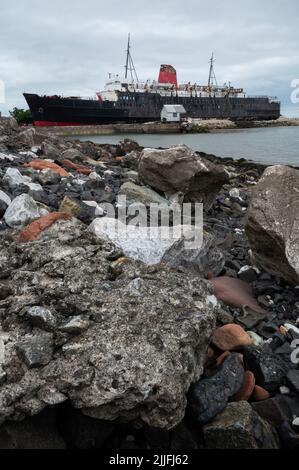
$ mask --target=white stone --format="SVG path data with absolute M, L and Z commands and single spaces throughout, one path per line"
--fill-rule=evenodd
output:
M 10 204 L 5 213 L 4 218 L 7 225 L 12 228 L 22 228 L 24 227 L 33 221 L 40 218 L 39 210 L 38 206 L 34 200 L 30 196 L 26 194 L 22 194 L 13 200 L 14 201 Z
M 83 201 L 83 203 L 90 207 L 94 207 L 96 209 L 95 211 L 95 215 L 96 217 L 100 217 L 104 215 L 105 214 L 105 210 L 100 206 L 99 205 L 99 204 L 94 201 Z
M 200 227 L 184 226 L 180 225 L 172 228 L 164 227 L 138 227 L 130 225 L 126 225 L 117 220 L 107 217 L 99 219 L 95 219 L 88 229 L 99 238 L 113 242 L 117 247 L 121 248 L 126 257 L 141 261 L 148 265 L 154 265 L 162 262 L 174 267 L 182 266 L 184 269 L 198 273 L 206 272 L 208 265 L 215 272 L 219 273 L 223 268 L 224 262 L 224 258 L 221 252 L 215 247 L 213 237 L 207 233 L 203 234 Z M 214 303 L 215 299 L 211 297 L 209 302 Z
M 291 392 L 289 388 L 285 386 L 281 386 L 280 389 L 280 393 L 283 395 L 290 395 Z
M 101 176 L 96 173 L 97 172 L 92 172 L 91 174 L 90 172 L 89 179 L 94 180 L 102 180 Z
M 299 328 L 298 328 L 295 326 L 291 324 L 287 323 L 284 325 L 287 330 L 291 330 L 298 334 L 299 334 Z
M 240 197 L 240 190 L 236 188 L 235 188 L 231 190 L 230 189 L 229 195 L 232 199 L 233 198 L 241 200 L 243 199 Z
M 50 213 L 51 212 L 46 209 L 42 207 L 39 207 L 39 213 L 40 217 L 42 217 L 46 216 L 50 214 Z
M 29 187 L 32 191 L 42 191 L 43 189 L 41 185 L 39 184 L 33 183 L 31 178 L 27 176 L 23 176 L 18 169 L 14 168 L 8 168 L 3 178 L 3 181 L 6 181 L 9 185 L 11 189 L 14 189 L 20 185 L 25 185 Z
M 104 173 L 104 175 L 109 177 L 110 176 L 115 176 L 115 172 L 114 172 L 110 170 L 106 170 Z
M 207 299 L 207 304 L 212 305 L 210 306 L 217 307 L 219 304 L 218 299 L 213 295 L 212 296 L 208 296 Z
M 259 335 L 252 331 L 249 331 L 247 332 L 252 339 L 254 343 L 255 346 L 262 346 L 266 343 L 265 342 Z
M 253 266 L 245 265 L 247 266 L 243 266 L 238 273 L 238 275 L 242 274 L 252 269 L 256 272 L 257 276 L 258 275 L 260 274 L 260 270 L 257 268 Z
M 293 420 L 292 425 L 295 427 L 299 427 L 299 417 L 297 417 Z
M 19 152 L 19 155 L 24 156 L 28 158 L 36 159 L 37 157 L 37 156 L 34 152 L 28 151 L 23 151 L 25 152 L 21 151 L 23 152 Z
M 11 204 L 11 200 L 9 196 L 5 195 L 7 194 L 5 193 L 4 192 L 0 190 L 0 200 L 1 200 L 7 204 L 9 206 Z
M 97 237 L 111 241 L 120 248 L 122 249 L 125 255 L 132 258 L 143 262 L 149 265 L 159 264 L 165 253 L 177 240 L 177 238 L 162 236 L 161 228 L 156 228 L 152 230 L 148 227 L 139 227 L 127 226 L 114 219 L 108 218 L 102 218 L 100 219 L 95 219 L 90 226 L 89 230 L 94 233 Z
M 5 341 L 10 337 L 1 330 L 0 331 L 0 366 L 4 363 L 5 359 Z
M 41 149 L 41 147 L 39 146 L 35 146 L 31 148 L 32 153 L 37 154 Z
M 9 155 L 1 153 L 0 154 L 0 160 L 6 161 L 5 160 L 13 162 L 11 161 L 14 161 L 15 157 L 13 155 Z

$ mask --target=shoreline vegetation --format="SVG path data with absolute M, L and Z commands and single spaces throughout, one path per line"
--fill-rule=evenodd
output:
M 111 124 L 95 126 L 57 126 L 40 128 L 40 129 L 55 135 L 64 137 L 80 135 L 81 136 L 106 135 L 131 134 L 172 134 L 189 133 L 193 134 L 208 133 L 212 133 L 222 131 L 228 131 L 244 129 L 259 128 L 286 127 L 299 126 L 299 118 L 289 118 L 284 116 L 274 121 L 247 121 L 233 122 L 229 120 L 220 120 L 216 119 L 206 120 L 194 120 L 188 123 L 161 123 L 161 122 L 125 124 Z

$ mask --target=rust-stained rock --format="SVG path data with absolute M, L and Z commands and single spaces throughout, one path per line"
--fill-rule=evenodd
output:
M 73 169 L 79 173 L 89 176 L 92 172 L 93 170 L 85 166 L 74 163 L 71 161 L 67 159 L 66 159 L 62 161 L 62 163 L 63 165 L 68 168 Z
M 223 351 L 230 351 L 237 350 L 243 347 L 252 345 L 253 341 L 246 331 L 240 326 L 236 324 L 229 324 L 217 329 L 214 333 L 212 340 L 213 344 Z
M 59 174 L 62 177 L 70 177 L 71 175 L 63 169 L 63 168 L 56 164 L 45 160 L 35 160 L 25 165 L 25 167 L 34 168 L 32 169 L 38 170 L 42 170 L 49 169 L 55 173 Z
M 71 215 L 67 213 L 61 212 L 54 212 L 39 219 L 32 223 L 26 228 L 22 231 L 19 237 L 19 242 L 24 243 L 33 241 L 37 239 L 41 234 L 43 232 L 51 227 L 56 221 L 61 220 L 66 220 L 71 219 Z

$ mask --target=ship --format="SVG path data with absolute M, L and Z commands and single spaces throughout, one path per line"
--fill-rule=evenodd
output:
M 155 122 L 161 120 L 161 111 L 165 105 L 182 105 L 185 109 L 188 117 L 192 119 L 228 119 L 234 121 L 254 121 L 277 120 L 281 115 L 281 105 L 277 97 L 261 96 L 248 96 L 242 88 L 235 88 L 230 84 L 218 85 L 214 66 L 215 60 L 213 53 L 210 62 L 208 83 L 204 85 L 189 82 L 179 85 L 176 69 L 171 65 L 161 65 L 158 80 L 140 81 L 134 63 L 131 51 L 131 39 L 129 34 L 126 56 L 125 72 L 124 77 L 110 74 L 103 91 L 97 92 L 94 98 L 86 98 L 74 96 L 67 97 L 60 95 L 44 95 L 24 93 L 24 97 L 31 111 L 36 126 L 59 126 L 96 125 L 120 123 L 136 123 Z

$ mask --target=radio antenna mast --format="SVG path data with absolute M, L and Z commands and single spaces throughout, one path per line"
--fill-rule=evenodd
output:
M 214 68 L 214 64 L 216 60 L 214 58 L 214 53 L 212 53 L 212 56 L 210 60 L 210 68 L 208 84 L 209 87 L 213 87 L 214 85 L 218 86 L 217 80 Z
M 130 72 L 132 83 L 134 80 L 135 79 L 137 83 L 139 82 L 138 77 L 134 63 L 131 53 L 131 36 L 129 33 L 128 37 L 128 41 L 126 62 L 125 69 L 125 78 L 127 79 Z

